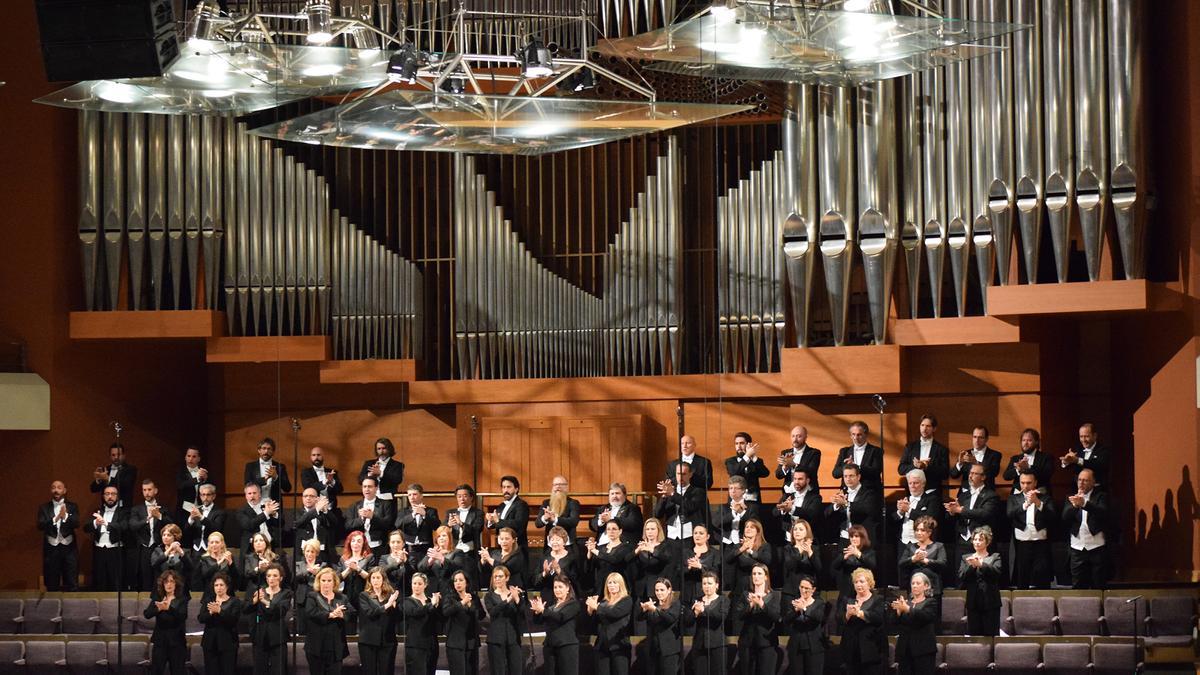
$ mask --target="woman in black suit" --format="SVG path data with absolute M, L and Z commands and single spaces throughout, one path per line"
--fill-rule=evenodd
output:
M 261 532 L 257 532 L 250 538 L 251 548 L 250 552 L 243 552 L 242 569 L 242 579 L 246 592 L 252 593 L 265 585 L 265 573 L 271 564 L 278 564 L 284 571 L 284 579 L 285 585 L 287 580 L 286 575 L 289 565 L 286 559 L 273 551 L 269 540 Z
M 490 580 L 493 571 L 498 565 L 506 568 L 510 585 L 525 588 L 527 583 L 529 565 L 527 553 L 518 545 L 516 533 L 512 528 L 504 527 L 497 532 L 496 539 L 498 547 L 493 549 L 484 549 L 480 550 L 481 572 L 481 578 Z
M 437 608 L 440 598 L 440 594 L 427 595 L 428 579 L 424 573 L 416 572 L 410 578 L 411 595 L 405 598 L 402 604 L 405 635 L 405 672 L 409 675 L 434 675 L 438 652 L 437 631 Z
M 363 675 L 390 675 L 394 672 L 397 649 L 396 631 L 399 613 L 398 603 L 400 594 L 390 585 L 382 568 L 376 567 L 369 570 L 366 589 L 360 594 L 359 603 L 358 638 Z
M 510 576 L 506 566 L 496 564 L 491 573 L 491 589 L 484 595 L 483 605 L 490 620 L 486 638 L 489 660 L 490 672 L 494 675 L 521 675 L 523 667 L 523 658 L 520 641 L 523 630 L 523 610 L 521 600 L 522 588 L 510 584 Z
M 186 624 L 188 603 L 190 599 L 182 575 L 174 570 L 167 570 L 160 575 L 150 601 L 143 614 L 146 619 L 155 619 L 155 624 L 151 638 L 151 672 L 158 675 L 169 671 L 173 675 L 184 675 L 187 657 Z
M 342 591 L 356 609 L 356 604 L 361 593 L 365 588 L 368 570 L 377 565 L 375 558 L 368 544 L 365 533 L 360 530 L 356 530 L 349 533 L 344 540 L 343 551 L 337 570 L 342 582 Z
M 555 577 L 552 582 L 553 601 L 548 603 L 540 597 L 530 601 L 535 623 L 546 624 L 546 635 L 543 645 L 545 675 L 577 675 L 579 671 L 579 642 L 576 631 L 577 619 L 580 613 L 580 604 L 575 598 L 573 585 L 570 579 L 560 575 Z
M 355 612 L 348 598 L 337 590 L 339 575 L 331 567 L 321 568 L 314 578 L 314 585 L 306 603 L 306 625 L 308 630 L 304 643 L 305 656 L 311 673 L 318 675 L 340 675 L 343 660 L 348 654 L 346 638 L 346 628 L 349 617 Z
M 911 599 L 907 601 L 902 595 L 890 604 L 896 614 L 899 627 L 899 634 L 896 645 L 896 658 L 900 675 L 935 675 L 937 668 L 937 628 L 940 617 L 940 609 L 938 601 L 930 595 L 931 587 L 929 578 L 922 572 L 915 572 L 910 579 Z
M 255 673 L 265 675 L 282 675 L 287 672 L 286 651 L 289 634 L 286 616 L 292 604 L 293 596 L 292 591 L 282 588 L 283 568 L 276 563 L 271 563 L 264 572 L 265 585 L 247 596 L 243 609 L 243 614 L 253 615 L 250 633 Z
M 814 580 L 819 578 L 821 570 L 820 550 L 816 549 L 812 527 L 807 520 L 799 519 L 790 526 L 790 544 L 777 551 L 780 555 L 782 571 L 784 579 L 781 589 L 785 613 L 792 600 L 798 597 L 798 590 L 801 579 L 807 577 Z
M 859 569 L 865 569 L 872 572 L 872 579 L 877 568 L 877 560 L 876 553 L 871 547 L 870 538 L 865 528 L 860 525 L 855 525 L 848 528 L 849 538 L 840 556 L 835 556 L 832 565 L 833 570 L 837 575 L 839 596 L 838 601 L 839 621 L 844 618 L 844 609 L 846 605 L 856 594 L 852 579 L 852 575 Z
M 183 579 L 189 579 L 192 565 L 192 560 L 181 544 L 182 532 L 179 526 L 174 524 L 169 524 L 162 528 L 160 535 L 161 543 L 152 549 L 150 560 L 152 570 L 156 579 L 169 569 L 173 569 L 180 573 Z
M 967 635 L 999 636 L 999 610 L 1001 603 L 999 588 L 1001 577 L 1001 560 L 998 553 L 989 553 L 988 548 L 992 540 L 991 527 L 983 526 L 975 530 L 972 539 L 975 552 L 963 556 L 960 562 L 958 574 L 960 588 L 967 590 L 966 605 L 968 625 Z
M 572 550 L 567 548 L 568 534 L 565 529 L 559 526 L 555 526 L 550 529 L 546 539 L 547 544 L 536 583 L 542 597 L 547 598 L 553 597 L 553 583 L 559 576 L 573 584 L 572 591 L 573 596 L 580 591 L 576 586 L 584 576 L 582 573 L 585 562 Z
M 481 603 L 474 593 L 466 573 L 461 570 L 455 572 L 451 578 L 451 588 L 441 599 L 440 606 L 442 615 L 445 620 L 446 645 L 450 675 L 477 675 L 479 671 L 479 649 L 480 619 L 483 613 Z
M 597 616 L 596 638 L 594 644 L 597 656 L 596 675 L 628 675 L 631 656 L 630 636 L 632 624 L 633 601 L 629 594 L 624 575 L 614 571 L 608 574 L 603 583 L 604 599 L 594 595 L 587 598 L 586 605 L 588 613 Z M 613 527 L 607 527 L 611 539 Z M 608 520 L 609 525 L 615 524 L 615 520 Z
M 230 577 L 233 588 L 239 588 L 238 571 L 231 551 L 226 546 L 224 537 L 221 532 L 214 532 L 208 535 L 206 551 L 197 560 L 192 580 L 191 590 L 207 592 L 216 573 L 223 573 Z
M 640 604 L 641 612 L 647 626 L 647 638 L 652 665 L 652 672 L 661 675 L 678 675 L 682 650 L 681 627 L 681 618 L 682 604 L 675 601 L 670 580 L 665 578 L 661 578 L 656 581 L 654 588 L 655 600 L 646 600 Z
M 750 571 L 747 590 L 740 596 L 733 596 L 734 615 L 742 621 L 738 641 L 738 662 L 741 675 L 775 675 L 777 638 L 776 627 L 781 617 L 781 593 L 771 589 L 769 570 L 765 564 L 757 563 Z M 753 520 L 746 524 L 748 533 L 751 524 Z
M 433 544 L 427 551 L 425 556 L 417 564 L 417 570 L 425 574 L 428 581 L 427 593 L 435 594 L 444 593 L 450 589 L 450 579 L 456 571 L 465 570 L 467 560 L 466 553 L 457 549 L 453 531 L 449 526 L 442 525 L 433 532 Z
M 724 675 L 726 662 L 724 622 L 729 611 L 729 601 L 719 593 L 719 575 L 715 572 L 706 572 L 702 575 L 701 586 L 702 595 L 692 605 L 690 619 L 695 626 L 691 654 L 694 661 L 693 672 L 697 675 Z
M 313 591 L 312 587 L 316 573 L 320 571 L 325 565 L 321 560 L 320 542 L 314 538 L 302 543 L 302 557 L 296 560 L 293 570 L 293 576 L 295 592 L 294 599 L 297 635 L 302 635 L 306 634 L 305 613 L 305 608 L 308 596 Z
M 388 536 L 389 553 L 378 560 L 378 565 L 384 572 L 390 585 L 397 590 L 407 587 L 407 577 L 410 571 L 408 563 L 408 554 L 405 548 L 402 532 L 394 529 Z
M 846 672 L 858 675 L 882 675 L 888 651 L 884 624 L 886 616 L 886 604 L 883 598 L 873 593 L 875 583 L 873 574 L 870 569 L 860 568 L 851 573 L 854 595 L 847 599 L 843 617 L 845 621 L 841 639 L 841 653 Z
M 641 600 L 653 598 L 653 588 L 659 577 L 673 578 L 674 558 L 671 545 L 666 542 L 666 532 L 660 520 L 652 517 L 644 521 L 642 538 L 635 548 L 637 566 L 636 599 Z
M 593 581 L 590 587 L 599 595 L 605 594 L 606 582 L 610 574 L 617 573 L 623 578 L 626 589 L 632 587 L 634 576 L 634 563 L 635 557 L 633 544 L 622 540 L 622 530 L 619 522 L 615 519 L 610 519 L 605 525 L 606 544 L 599 545 L 594 538 L 589 538 L 586 544 L 587 558 L 593 574 Z
M 243 608 L 243 602 L 231 594 L 232 583 L 228 575 L 219 572 L 214 578 L 208 594 L 208 600 L 201 608 L 198 615 L 199 622 L 204 626 L 202 645 L 206 675 L 236 675 L 237 655 L 239 639 L 238 632 L 238 624 Z
M 790 675 L 822 675 L 824 670 L 825 637 L 824 632 L 826 604 L 816 592 L 816 583 L 814 577 L 804 576 L 798 582 L 799 597 L 793 598 L 784 606 L 783 621 L 788 627 L 788 655 Z
M 680 602 L 685 606 L 690 606 L 696 599 L 702 595 L 701 586 L 701 578 L 704 572 L 711 571 L 719 573 L 721 569 L 722 557 L 719 549 L 710 545 L 708 527 L 703 524 L 694 524 L 692 532 L 692 545 L 689 553 L 685 547 L 683 555 L 687 558 L 683 561 L 683 578 Z M 657 586 L 653 596 L 657 598 Z
M 899 562 L 900 583 L 902 587 L 907 586 L 912 575 L 917 572 L 923 573 L 931 584 L 930 594 L 939 598 L 943 587 L 943 580 L 949 570 L 946 548 L 942 543 L 933 541 L 933 536 L 937 528 L 937 521 L 929 516 L 920 516 L 914 524 L 913 529 L 917 542 L 913 544 L 906 544 L 901 552 Z
M 761 564 L 769 569 L 773 559 L 772 547 L 767 543 L 761 522 L 753 517 L 744 521 L 740 545 L 725 547 L 726 568 L 733 579 L 726 585 L 730 587 L 731 597 L 734 601 L 744 600 L 749 587 L 751 574 L 754 567 Z

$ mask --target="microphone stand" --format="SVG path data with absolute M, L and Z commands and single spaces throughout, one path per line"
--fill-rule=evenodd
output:
M 290 424 L 293 440 L 293 469 L 296 479 L 300 482 L 301 474 L 299 463 L 299 433 L 301 429 L 301 423 L 299 418 L 291 417 Z M 293 560 L 289 561 L 292 569 L 288 571 L 291 577 L 293 598 L 293 617 L 300 611 L 294 604 L 297 587 L 295 568 L 296 564 L 295 555 L 298 547 L 303 557 L 302 546 L 296 546 L 295 534 L 294 532 L 293 553 Z M 283 495 L 281 491 L 281 500 L 279 517 L 280 527 L 280 551 L 284 550 L 285 510 L 282 505 Z M 296 664 L 297 654 L 299 647 L 299 642 L 293 634 L 291 642 L 291 664 Z M 288 622 L 286 611 L 279 621 Z M 293 494 L 293 512 L 296 506 L 295 498 Z M 288 628 L 285 624 L 284 629 Z
M 120 552 L 118 559 L 117 611 L 117 661 L 119 670 L 124 667 L 123 656 L 123 636 L 122 627 L 125 618 L 122 612 L 123 591 L 125 584 L 125 576 L 126 558 L 125 541 L 121 541 Z M 111 421 L 110 425 L 115 434 L 115 440 L 119 443 L 124 426 L 118 421 Z M 118 489 L 118 508 L 122 508 L 120 501 L 119 486 Z M 110 542 L 113 535 L 110 528 Z M 116 513 L 114 510 L 114 519 Z

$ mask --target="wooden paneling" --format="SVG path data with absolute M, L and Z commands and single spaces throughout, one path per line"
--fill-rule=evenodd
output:
M 338 360 L 321 362 L 319 368 L 320 383 L 325 384 L 345 384 L 411 382 L 417 380 L 419 362 L 413 359 L 383 360 L 373 359 L 369 360 Z
M 901 391 L 902 348 L 894 345 L 807 348 L 792 348 L 781 350 L 782 393 L 793 396 L 810 396 L 885 393 Z
M 1013 343 L 1002 345 L 941 346 L 908 350 L 906 391 L 913 394 L 1037 392 L 1041 386 L 1038 345 L 1034 343 Z
M 71 312 L 69 333 L 72 339 L 152 339 L 175 338 L 210 338 L 224 335 L 225 317 L 224 312 L 209 310 L 175 310 L 169 311 L 117 311 Z
M 416 405 L 455 403 L 555 402 L 605 401 L 644 401 L 665 399 L 746 398 L 780 396 L 783 379 L 780 374 L 732 374 L 728 375 L 693 375 L 499 380 L 481 381 L 442 381 L 414 382 L 410 388 L 410 402 Z
M 266 336 L 262 337 L 236 337 L 208 338 L 206 345 L 206 360 L 210 363 L 245 363 L 327 361 L 331 355 L 331 345 L 330 338 L 326 336 Z
M 993 287 L 988 289 L 988 313 L 993 316 L 1042 315 L 1152 311 L 1175 311 L 1182 308 L 1182 297 L 1164 284 L 1157 284 L 1144 280 L 1117 280 L 1058 284 L 1014 285 Z
M 1018 342 L 1020 338 L 1020 328 L 1019 321 L 1015 319 L 1006 319 L 990 316 L 979 317 L 955 317 L 920 319 L 903 319 L 895 321 L 890 333 L 893 343 L 904 346 L 917 346 L 1004 343 Z

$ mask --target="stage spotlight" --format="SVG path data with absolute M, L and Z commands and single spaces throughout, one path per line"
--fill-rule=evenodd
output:
M 419 64 L 417 52 L 414 43 L 406 42 L 401 48 L 390 57 L 387 70 L 387 75 L 390 81 L 397 83 L 404 83 L 411 84 L 415 83 Z
M 524 74 L 526 78 L 533 78 L 548 77 L 554 73 L 550 53 L 541 40 L 535 37 L 530 42 L 523 50 L 521 59 L 524 67 Z
M 316 45 L 325 45 L 333 39 L 332 28 L 332 15 L 329 0 L 308 0 L 305 6 L 304 11 L 308 24 L 307 42 Z

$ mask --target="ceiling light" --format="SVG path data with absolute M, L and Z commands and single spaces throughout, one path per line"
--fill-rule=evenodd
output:
M 192 18 L 188 26 L 186 35 L 189 40 L 199 40 L 210 41 L 215 37 L 220 10 L 216 3 L 205 0 L 200 0 L 193 11 Z
M 110 81 L 102 81 L 96 88 L 96 93 L 100 98 L 114 103 L 127 104 L 136 102 L 141 96 L 141 92 L 134 86 L 120 82 Z
M 308 24 L 308 30 L 307 41 L 312 44 L 321 45 L 326 44 L 332 40 L 332 15 L 329 0 L 308 0 L 305 6 L 304 11 Z
M 860 12 L 868 10 L 870 6 L 870 0 L 845 0 L 843 4 L 843 11 Z
M 441 90 L 453 94 L 462 94 L 465 89 L 465 82 L 464 78 L 458 76 L 454 76 L 444 79 L 440 86 Z
M 576 71 L 562 80 L 561 88 L 574 92 L 578 92 L 594 88 L 596 86 L 595 77 L 589 68 L 584 67 Z
M 732 0 L 714 0 L 710 9 L 710 13 L 713 18 L 720 22 L 726 22 L 734 20 L 737 14 L 734 6 L 735 2 Z
M 329 64 L 320 64 L 309 66 L 301 70 L 301 74 L 306 77 L 330 77 L 339 74 L 343 69 L 342 65 L 331 63 Z
M 535 37 L 530 42 L 523 50 L 521 60 L 524 67 L 524 74 L 526 78 L 534 78 L 547 77 L 554 74 L 550 53 L 541 40 Z
M 419 68 L 419 62 L 415 45 L 408 41 L 388 59 L 387 76 L 389 80 L 395 83 L 404 83 L 411 84 L 415 83 L 417 72 Z

